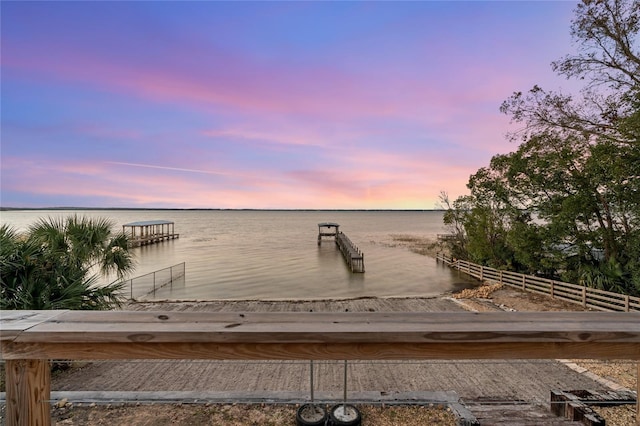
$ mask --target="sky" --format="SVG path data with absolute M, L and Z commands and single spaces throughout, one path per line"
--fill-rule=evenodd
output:
M 562 90 L 569 82 L 551 71 L 550 62 L 577 50 L 569 35 L 575 1 L 263 2 L 164 1 L 74 2 L 1 1 L 1 60 L 0 207 L 79 207 L 271 209 L 439 209 L 438 195 L 445 190 L 451 199 L 467 193 L 468 177 L 489 163 L 491 157 L 518 149 L 505 135 L 519 128 L 499 111 L 500 104 L 516 91 L 526 91 L 536 84 L 551 90 Z

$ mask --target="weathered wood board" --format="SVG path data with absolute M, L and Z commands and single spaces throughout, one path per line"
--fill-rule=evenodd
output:
M 640 313 L 582 312 L 516 312 L 348 313 L 264 312 L 260 313 L 111 311 L 101 312 L 66 311 L 58 314 L 43 314 L 39 323 L 25 311 L 22 320 L 14 315 L 11 319 L 0 318 L 1 358 L 9 359 L 77 358 L 95 359 L 136 357 L 141 358 L 278 359 L 376 359 L 551 358 L 558 357 L 624 359 L 640 359 Z

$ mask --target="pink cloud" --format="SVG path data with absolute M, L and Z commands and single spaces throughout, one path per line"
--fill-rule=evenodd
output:
M 228 127 L 223 129 L 202 130 L 201 134 L 207 137 L 216 138 L 221 138 L 252 141 L 265 141 L 274 144 L 310 146 L 322 146 L 326 144 L 326 139 L 319 138 L 317 134 L 309 132 L 304 132 L 298 129 L 288 132 L 282 130 L 256 129 L 238 127 L 230 128 Z
M 88 164 L 64 163 L 49 163 L 45 160 L 33 160 L 8 159 L 11 163 L 14 176 L 10 188 L 3 182 L 4 189 L 62 197 L 68 195 L 105 198 L 105 205 L 139 206 L 143 207 L 157 205 L 182 207 L 263 208 L 298 208 L 302 206 L 310 208 L 431 208 L 443 184 L 451 185 L 452 181 L 443 182 L 408 169 L 407 176 L 376 170 L 359 169 L 346 173 L 340 170 L 316 171 L 298 171 L 281 175 L 261 175 L 257 173 L 253 180 L 241 175 L 231 177 L 223 183 L 194 177 L 191 173 L 179 173 L 173 170 L 148 169 L 103 163 Z M 423 180 L 420 185 L 408 184 L 406 180 L 409 175 L 413 182 Z M 409 167 L 411 162 L 407 160 L 404 167 Z
M 2 67 L 35 73 L 45 70 L 63 80 L 86 83 L 155 101 L 184 103 L 199 108 L 231 108 L 244 111 L 301 114 L 337 119 L 349 117 L 402 117 L 435 124 L 448 124 L 451 112 L 470 102 L 495 92 L 491 87 L 501 80 L 485 74 L 481 91 L 475 86 L 453 92 L 446 85 L 430 76 L 407 78 L 375 72 L 364 74 L 346 71 L 330 65 L 319 68 L 313 65 L 281 65 L 239 56 L 217 50 L 212 46 L 195 45 L 166 53 L 173 60 L 160 67 L 153 63 L 119 62 L 115 59 L 79 49 L 74 50 L 65 46 L 43 51 L 41 45 L 21 45 L 15 44 L 8 45 Z M 465 67 L 452 72 L 462 75 L 456 78 L 458 85 L 465 87 Z M 31 55 L 20 55 L 19 51 L 30 51 Z M 213 58 L 197 62 L 192 58 Z

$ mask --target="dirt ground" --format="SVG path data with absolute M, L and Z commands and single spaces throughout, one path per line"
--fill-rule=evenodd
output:
M 100 426 L 125 425 L 130 426 L 167 426 L 171 425 L 190 426 L 217 426 L 221 425 L 232 426 L 280 426 L 295 425 L 297 405 L 249 405 L 245 404 L 179 405 L 160 404 L 162 405 L 116 406 L 71 406 L 54 410 L 54 416 L 57 425 L 85 426 L 83 425 Z M 358 405 L 363 424 L 381 426 L 418 426 L 431 425 L 452 426 L 456 425 L 456 418 L 452 412 L 445 407 L 403 406 L 390 406 L 386 407 L 366 405 Z

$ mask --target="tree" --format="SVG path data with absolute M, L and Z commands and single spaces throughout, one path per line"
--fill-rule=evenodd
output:
M 467 237 L 464 225 L 464 219 L 467 211 L 466 204 L 464 197 L 460 197 L 452 202 L 449 197 L 447 191 L 441 191 L 439 198 L 442 206 L 445 210 L 443 217 L 443 221 L 454 238 L 446 241 L 449 248 L 449 254 L 454 258 L 466 258 L 468 253 L 467 246 Z
M 513 122 L 524 124 L 523 129 L 509 136 L 521 143 L 515 153 L 493 156 L 489 166 L 479 169 L 469 180 L 470 195 L 460 198 L 466 209 L 464 214 L 458 213 L 466 233 L 466 257 L 481 262 L 581 282 L 586 285 L 640 294 L 640 128 L 640 55 L 635 41 L 640 29 L 640 2 L 628 0 L 584 1 L 577 8 L 571 29 L 573 37 L 580 43 L 578 54 L 566 56 L 551 65 L 555 71 L 570 78 L 579 78 L 587 82 L 579 96 L 548 92 L 536 85 L 526 94 L 518 92 L 502 104 L 501 111 L 511 116 Z
M 126 235 L 122 233 L 113 234 L 111 222 L 105 219 L 95 219 L 73 216 L 64 219 L 42 219 L 32 226 L 24 236 L 6 225 L 0 226 L 0 308 L 5 309 L 106 309 L 120 304 L 122 285 L 118 282 L 135 267 Z M 116 274 L 117 280 L 104 286 L 97 285 L 100 277 L 105 277 Z
M 636 41 L 640 25 L 640 3 L 633 0 L 585 0 L 576 8 L 576 16 L 571 25 L 571 34 L 579 46 L 578 54 L 566 56 L 552 63 L 552 70 L 569 78 L 577 78 L 586 82 L 579 97 L 547 91 L 536 85 L 526 94 L 516 92 L 502 104 L 501 111 L 511 116 L 514 122 L 524 124 L 524 128 L 512 135 L 513 139 L 519 135 L 525 140 L 532 135 L 549 131 L 593 136 L 599 139 L 622 144 L 638 144 L 640 131 L 640 55 Z

